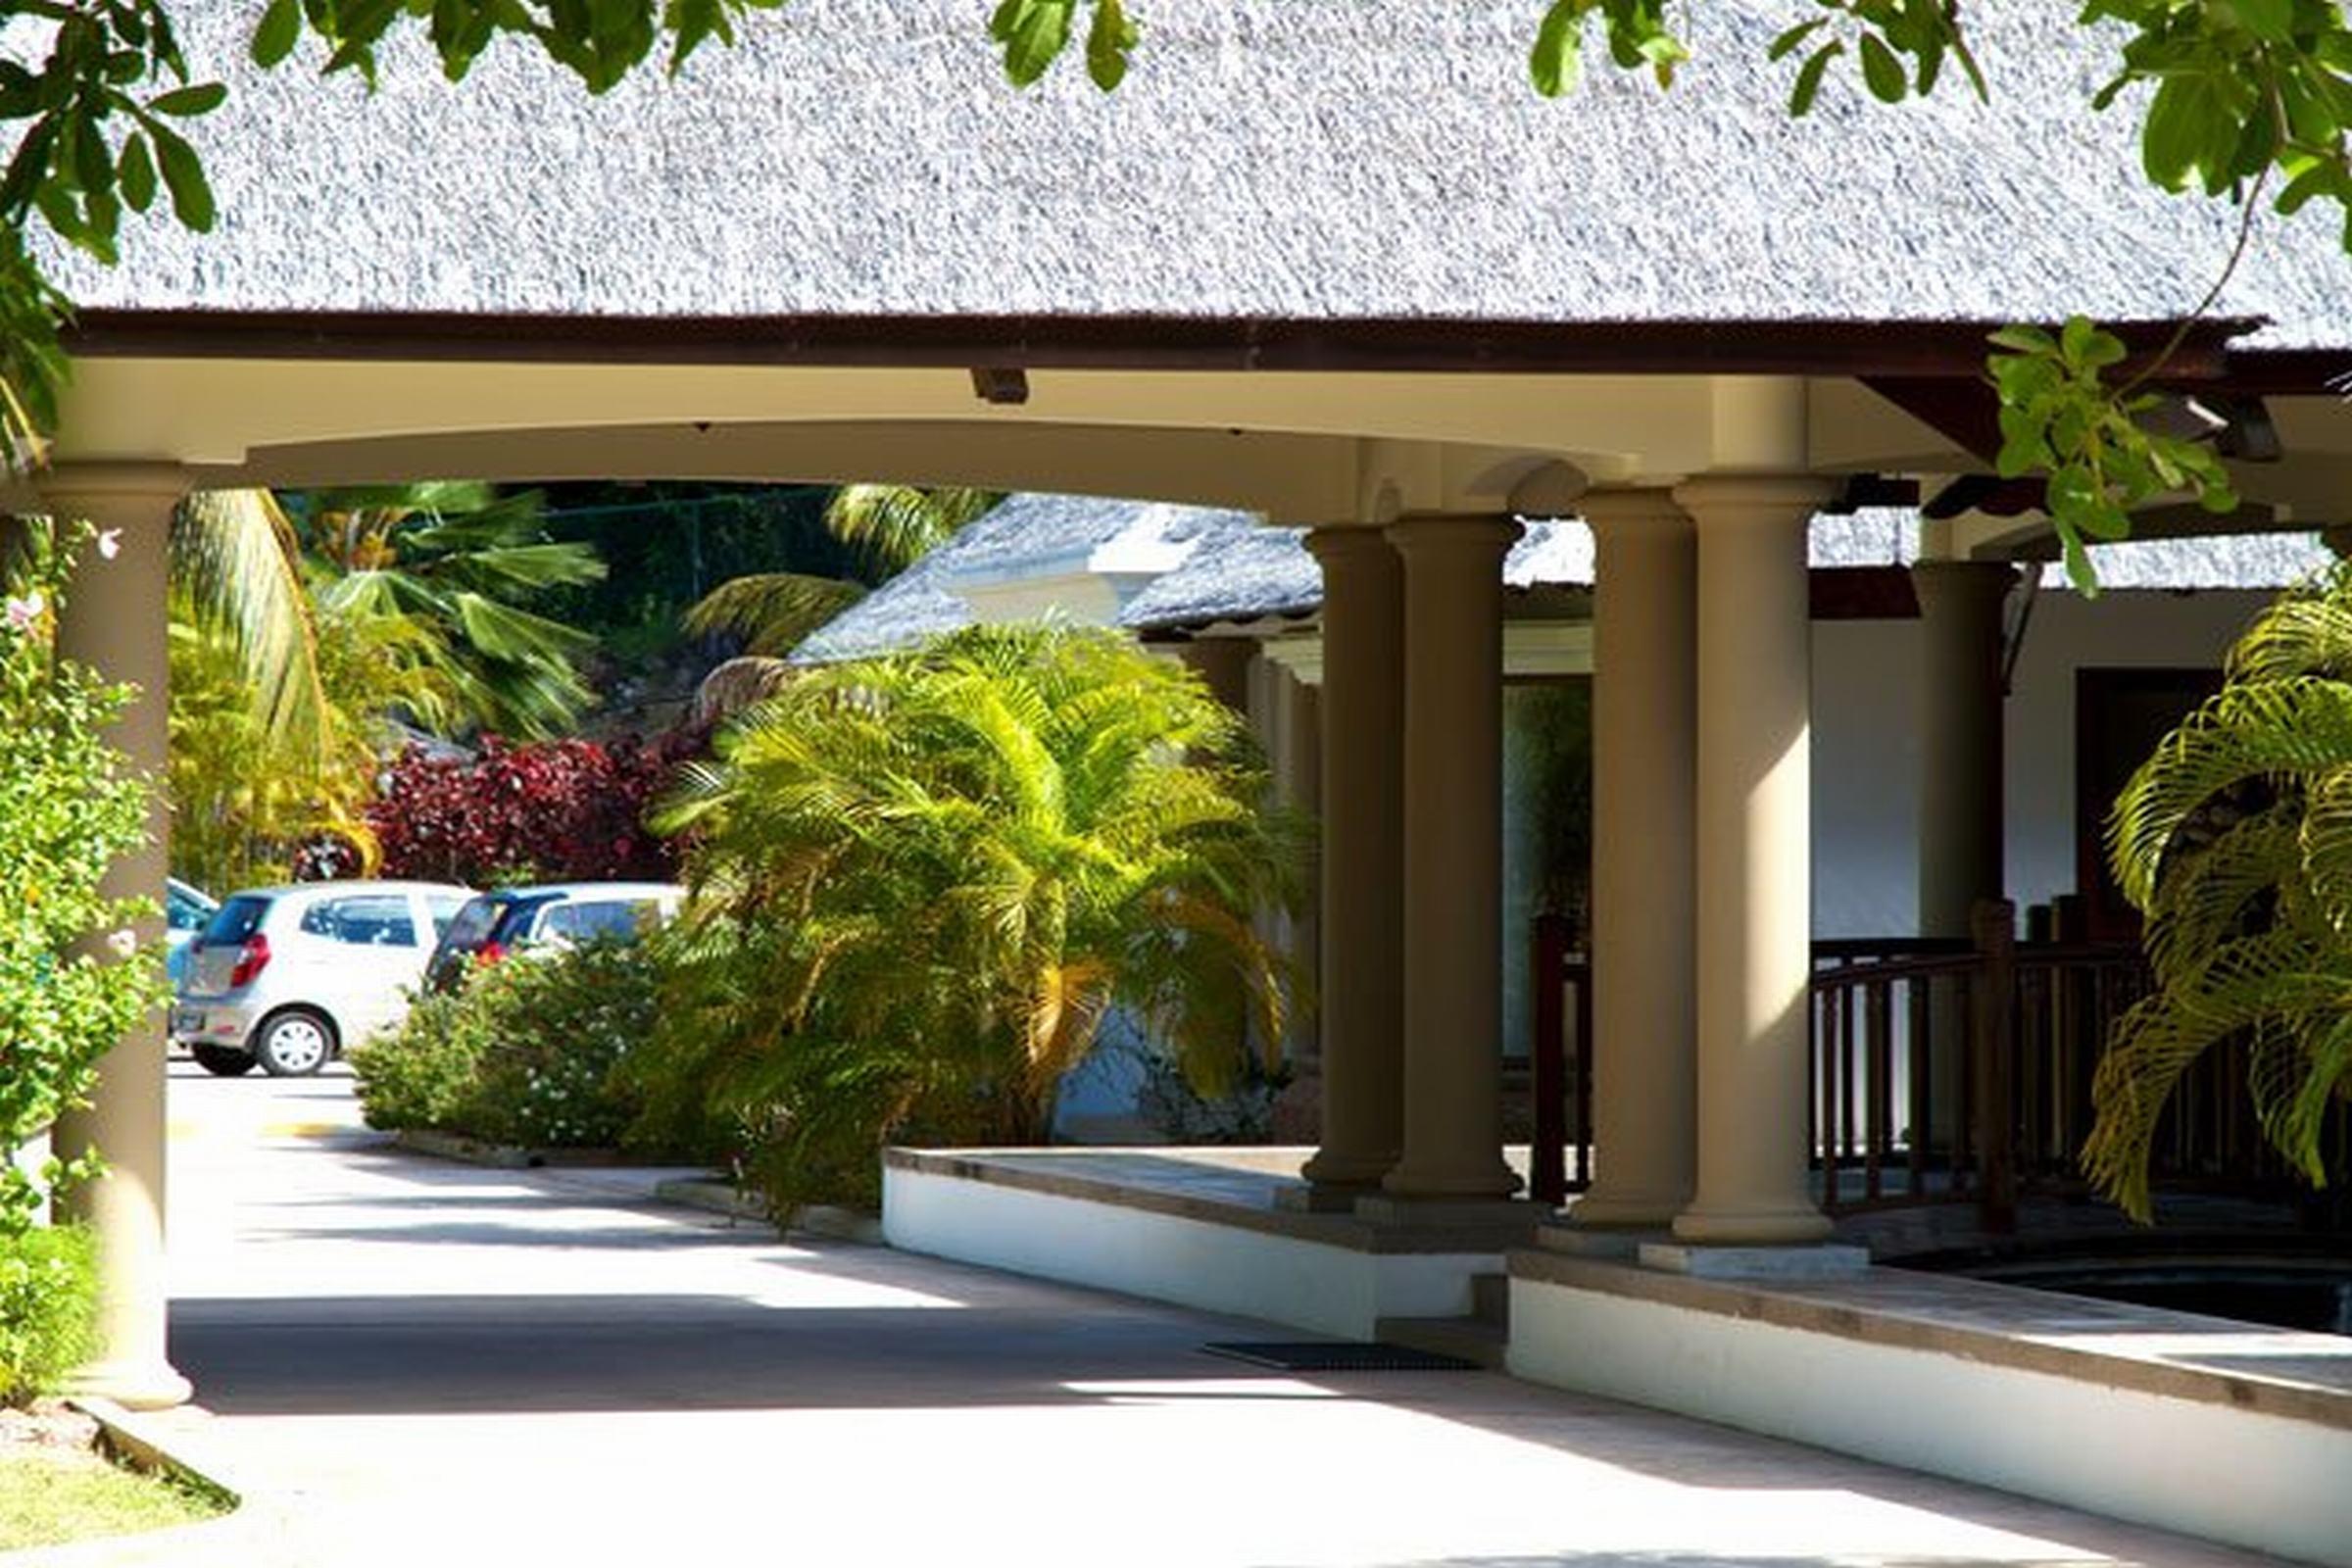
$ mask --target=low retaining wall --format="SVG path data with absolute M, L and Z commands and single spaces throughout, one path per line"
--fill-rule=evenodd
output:
M 1963 1280 L 1879 1269 L 1850 1280 L 1769 1285 L 1695 1279 L 1538 1250 L 1512 1253 L 1508 1370 L 1531 1381 L 1611 1396 L 2311 1562 L 2352 1566 L 2352 1342 Z
M 1500 1246 L 1475 1247 L 1443 1231 L 1404 1235 L 1341 1216 L 1260 1210 L 969 1155 L 891 1151 L 884 1171 L 883 1232 L 890 1245 L 904 1250 L 1352 1339 L 1370 1340 L 1383 1317 L 1453 1316 L 1471 1311 L 1471 1276 L 1501 1271 Z

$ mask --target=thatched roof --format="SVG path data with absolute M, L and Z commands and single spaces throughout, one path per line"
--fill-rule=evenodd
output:
M 905 649 L 976 619 L 970 590 L 1086 568 L 1109 545 L 1164 546 L 1167 564 L 1121 601 L 1116 623 L 1138 633 L 1191 631 L 1211 625 L 1312 616 L 1321 608 L 1322 578 L 1299 530 L 1260 526 L 1244 514 L 1069 496 L 1018 495 L 810 637 L 793 657 L 800 662 L 825 662 Z M 2102 586 L 2114 592 L 2278 588 L 2327 568 L 2334 559 L 2313 534 L 2270 534 L 2137 541 L 2093 548 Z M 1878 508 L 1814 519 L 1808 555 L 1815 571 L 1905 566 L 1915 559 L 1916 514 L 1902 509 Z M 1508 588 L 1591 587 L 1594 576 L 1592 533 L 1580 520 L 1531 520 L 1504 564 Z M 2068 588 L 2061 566 L 2043 567 L 2044 589 Z
M 199 127 L 222 202 L 220 230 L 202 237 L 143 224 L 118 271 L 74 262 L 70 283 L 86 306 L 176 310 L 512 313 L 558 316 L 1160 315 L 1326 320 L 1380 317 L 1540 321 L 1894 321 L 2176 317 L 2193 304 L 2228 253 L 2232 216 L 2224 205 L 2152 192 L 2137 168 L 2132 112 L 2084 109 L 2108 63 L 2059 3 L 1970 7 L 1969 21 L 1996 92 L 1987 110 L 1950 81 L 1930 104 L 1884 108 L 1840 76 L 1806 123 L 1786 116 L 1789 70 L 1762 58 L 1787 5 L 1726 0 L 1678 12 L 1699 55 L 1673 90 L 1604 69 L 1567 103 L 1539 101 L 1523 77 L 1538 10 L 1526 1 L 1152 0 L 1135 74 L 1116 95 L 1100 96 L 1073 66 L 1024 94 L 1000 79 L 974 0 L 798 0 L 748 21 L 741 48 L 706 51 L 679 81 L 649 69 L 601 101 L 512 41 L 451 89 L 414 42 L 395 50 L 379 93 L 290 66 L 265 75 L 243 62 L 254 6 L 183 6 L 191 55 L 236 86 L 231 107 Z M 2258 341 L 2273 347 L 2352 345 L 2352 274 L 2327 213 L 2268 219 L 2222 312 L 2273 319 Z

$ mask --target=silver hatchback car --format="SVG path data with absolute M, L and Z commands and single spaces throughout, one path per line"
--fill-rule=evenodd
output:
M 473 892 L 456 885 L 389 881 L 343 881 L 246 890 L 230 896 L 192 944 L 172 1013 L 171 1035 L 210 1072 L 232 1077 L 257 1065 L 273 1076 L 311 1075 L 353 1044 L 401 1021 L 436 941 Z

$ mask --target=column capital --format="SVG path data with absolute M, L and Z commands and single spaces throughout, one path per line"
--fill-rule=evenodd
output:
M 45 501 L 54 506 L 86 505 L 104 498 L 122 503 L 173 504 L 195 487 L 188 467 L 167 462 L 124 462 L 121 463 L 71 463 L 59 465 L 36 475 L 33 484 Z
M 1519 538 L 1523 530 L 1515 518 L 1492 514 L 1407 514 L 1387 526 L 1385 533 L 1400 552 L 1424 553 L 1452 549 L 1470 550 L 1485 549 L 1499 559 Z
M 1328 568 L 1334 564 L 1344 565 L 1370 558 L 1394 560 L 1394 547 L 1381 526 L 1337 524 L 1316 527 L 1306 532 L 1303 542 L 1310 554 Z
M 1807 518 L 1838 493 L 1838 485 L 1831 478 L 1797 473 L 1724 473 L 1698 476 L 1674 486 L 1671 498 L 1708 527 L 1748 522 L 1771 525 L 1795 517 Z
M 1603 489 L 1590 492 L 1579 502 L 1579 513 L 1595 533 L 1626 531 L 1671 535 L 1690 532 L 1694 525 L 1690 512 L 1679 503 L 1671 487 L 1658 487 Z

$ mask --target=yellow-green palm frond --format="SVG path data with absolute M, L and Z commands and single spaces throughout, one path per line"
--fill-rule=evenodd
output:
M 689 925 L 719 950 L 710 961 L 761 976 L 756 988 L 804 999 L 752 1078 L 791 1115 L 856 1062 L 868 1114 L 903 1119 L 865 1137 L 974 1135 L 1034 1136 L 1046 1123 L 1060 1075 L 1082 1057 L 1111 1008 L 1152 1020 L 1200 1082 L 1231 1076 L 1254 1017 L 1265 1040 L 1279 1039 L 1286 978 L 1251 919 L 1298 885 L 1294 832 L 1262 809 L 1263 776 L 1237 762 L 1231 720 L 1198 683 L 1113 634 L 1057 626 L 977 628 L 910 656 L 810 670 L 732 720 L 715 739 L 713 760 L 681 774 L 658 820 L 695 830 L 687 876 L 729 913 Z M 694 1015 L 696 1029 L 722 1027 L 731 1001 Z M 1218 741 L 1225 753 L 1168 742 L 1171 736 Z M 773 920 L 787 888 L 793 903 L 789 923 Z
M 2108 826 L 2109 857 L 2123 892 L 2143 910 L 2153 898 L 2165 858 L 2193 816 L 2233 788 L 2259 781 L 2316 775 L 2352 764 L 2352 685 L 2308 676 L 2289 680 L 2228 685 L 2176 728 L 2132 776 L 2115 805 Z
M 826 508 L 825 524 L 836 538 L 861 552 L 872 566 L 885 576 L 904 570 L 1002 501 L 1003 493 L 970 487 L 926 487 L 891 484 L 851 484 L 836 491 Z
M 766 659 L 783 659 L 810 634 L 864 598 L 866 590 L 854 582 L 797 573 L 759 573 L 734 578 L 715 587 L 687 611 L 683 621 L 686 631 L 696 636 L 725 635 L 740 638 L 746 654 Z
M 230 635 L 256 719 L 268 732 L 298 747 L 317 745 L 328 700 L 319 674 L 318 643 L 294 527 L 270 491 L 261 488 L 195 492 L 176 509 L 171 535 L 172 568 L 186 613 Z
M 2159 1118 L 2180 1077 L 2211 1051 L 2242 1052 L 2254 1115 L 2270 1143 L 2310 1182 L 2327 1181 L 2322 1136 L 2328 1110 L 2352 1085 L 2352 573 L 2340 572 L 2289 595 L 2255 622 L 2231 653 L 2225 686 L 2168 736 L 2126 785 L 2107 823 L 2110 858 L 2124 891 L 2147 916 L 2144 940 L 2157 989 L 2119 1020 L 2093 1082 L 2095 1123 L 2082 1159 L 2095 1185 L 2140 1220 L 2150 1213 L 2149 1170 Z
M 2312 676 L 2352 680 L 2352 598 L 2344 594 L 2345 569 L 2340 567 L 2307 591 L 2290 593 L 2266 610 L 2242 635 L 2228 656 L 2227 672 L 2230 681 L 2254 683 Z

